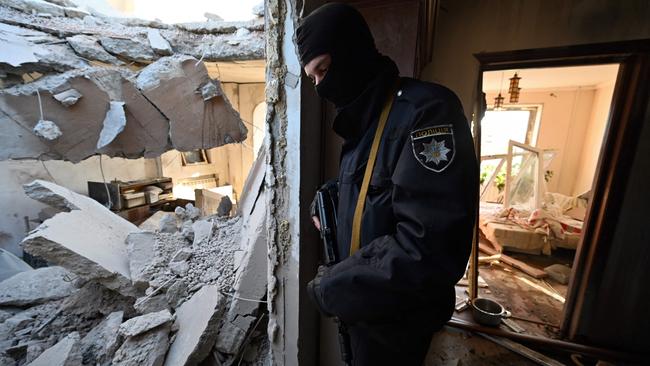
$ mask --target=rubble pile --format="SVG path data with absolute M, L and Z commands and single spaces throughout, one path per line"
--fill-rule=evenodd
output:
M 263 365 L 268 354 L 265 295 L 267 286 L 266 261 L 265 199 L 262 186 L 242 201 L 257 200 L 251 210 L 235 217 L 199 217 L 199 210 L 190 204 L 164 216 L 157 231 L 145 231 L 124 220 L 93 200 L 50 182 L 37 180 L 25 186 L 27 195 L 56 209 L 60 212 L 31 232 L 22 243 L 25 252 L 48 261 L 52 266 L 20 272 L 0 283 L 0 365 L 194 365 L 203 364 L 226 365 Z
M 40 0 L 0 0 L 0 101 L 0 160 L 33 158 L 38 159 L 54 159 L 78 162 L 96 154 L 130 158 L 155 157 L 170 149 L 185 151 L 212 148 L 245 140 L 247 131 L 239 116 L 225 96 L 218 80 L 210 79 L 205 62 L 264 59 L 264 19 L 260 18 L 246 22 L 215 21 L 170 25 L 152 21 L 112 18 L 78 9 Z

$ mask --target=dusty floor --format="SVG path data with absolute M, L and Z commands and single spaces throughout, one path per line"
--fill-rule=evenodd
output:
M 566 297 L 567 285 L 560 284 L 550 279 L 539 280 L 532 277 L 519 270 L 504 264 L 497 263 L 490 265 L 481 265 L 479 269 L 480 276 L 487 283 L 488 287 L 479 288 L 479 296 L 489 298 L 498 302 L 511 312 L 513 316 L 511 320 L 525 330 L 524 334 L 553 338 L 559 338 L 558 333 L 563 314 L 564 303 L 560 300 Z M 508 253 L 509 256 L 541 269 L 552 264 L 572 264 L 573 251 L 565 251 L 563 252 L 556 252 L 551 256 L 544 256 Z M 454 316 L 471 321 L 471 312 L 467 310 L 461 313 L 457 312 Z M 457 287 L 457 298 L 466 298 L 465 287 Z M 501 328 L 507 331 L 513 331 L 502 323 Z M 560 296 L 551 296 L 555 294 Z
M 479 365 L 483 366 L 492 365 L 536 365 L 532 362 L 477 335 L 447 327 L 446 327 L 434 335 L 431 345 L 424 364 L 426 366 L 464 366 Z

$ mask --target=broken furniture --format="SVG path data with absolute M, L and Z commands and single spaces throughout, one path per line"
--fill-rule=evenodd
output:
M 117 180 L 106 183 L 102 182 L 88 182 L 88 188 L 89 196 L 114 211 L 120 211 L 131 208 L 147 205 L 151 207 L 157 206 L 173 200 L 173 184 L 171 178 L 162 177 L 158 178 L 122 182 Z M 152 193 L 157 191 L 158 194 Z M 155 187 L 158 189 L 151 189 Z

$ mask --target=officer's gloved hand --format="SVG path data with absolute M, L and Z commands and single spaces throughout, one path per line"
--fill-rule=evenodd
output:
M 317 306 L 321 313 L 327 317 L 331 317 L 334 315 L 327 313 L 324 309 L 324 303 L 322 298 L 322 294 L 320 286 L 321 278 L 329 273 L 329 268 L 325 266 L 319 266 L 318 271 L 314 279 L 310 281 L 307 285 L 307 292 L 310 298 Z

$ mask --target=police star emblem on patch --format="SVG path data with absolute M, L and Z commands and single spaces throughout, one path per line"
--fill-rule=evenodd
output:
M 455 155 L 455 143 L 452 125 L 440 125 L 412 131 L 410 135 L 413 151 L 415 157 L 421 165 L 430 170 L 436 172 L 442 172 L 451 164 Z

